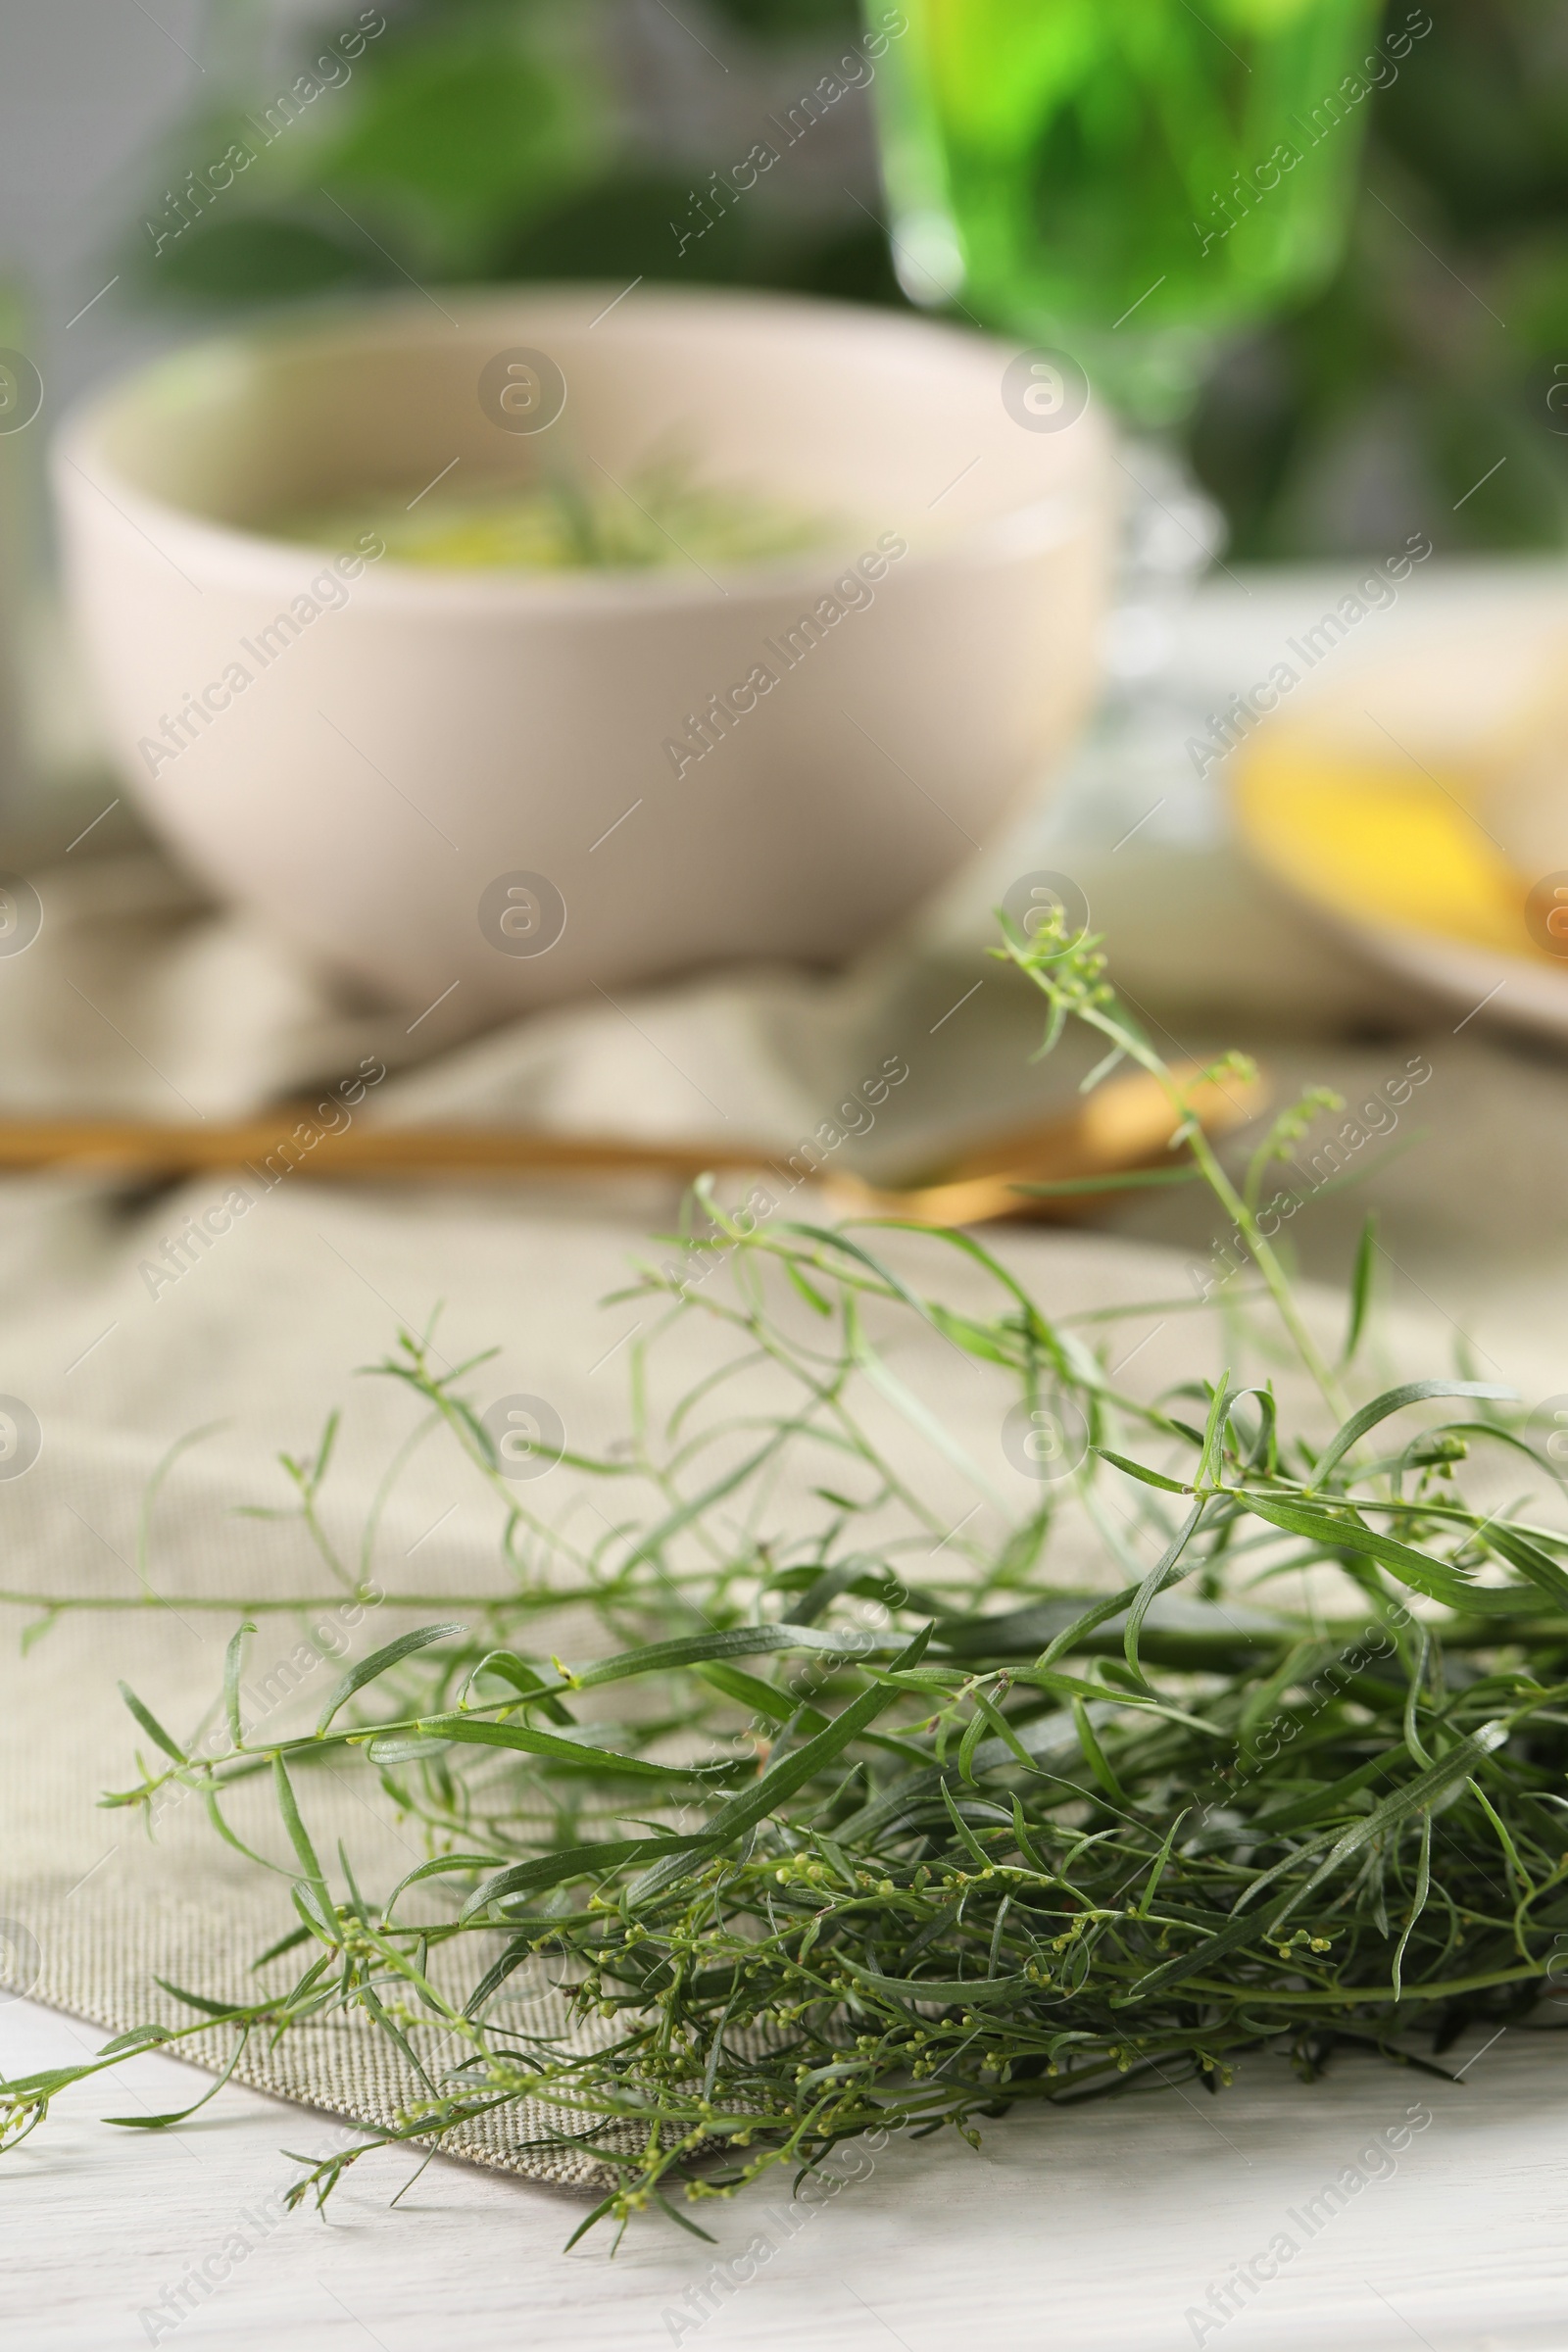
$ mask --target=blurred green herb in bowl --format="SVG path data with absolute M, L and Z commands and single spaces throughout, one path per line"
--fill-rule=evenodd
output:
M 315 546 L 354 544 L 368 529 L 379 535 L 391 560 L 407 564 L 449 568 L 547 571 L 644 569 L 765 563 L 825 545 L 843 534 L 831 519 L 745 486 L 701 483 L 680 460 L 666 459 L 640 466 L 627 486 L 607 478 L 600 483 L 564 466 L 545 471 L 534 481 L 500 480 L 406 500 L 400 493 L 369 495 L 331 508 L 281 516 L 272 526 L 277 535 Z

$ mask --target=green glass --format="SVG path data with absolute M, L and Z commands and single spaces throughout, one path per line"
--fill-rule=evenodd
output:
M 880 129 L 900 277 L 917 302 L 957 301 L 988 326 L 1066 348 L 1126 413 L 1145 425 L 1173 421 L 1189 404 L 1217 339 L 1310 294 L 1333 272 L 1345 238 L 1371 87 L 1397 74 L 1395 59 L 1374 51 L 1375 0 L 901 0 L 908 28 L 891 37 L 878 65 Z M 867 21 L 885 29 L 889 13 L 872 0 Z

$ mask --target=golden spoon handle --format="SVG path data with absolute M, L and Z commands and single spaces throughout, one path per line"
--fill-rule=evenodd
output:
M 362 1122 L 334 1131 L 321 1128 L 306 1104 L 241 1120 L 179 1125 L 140 1120 L 0 1119 L 0 1170 L 66 1168 L 117 1177 L 171 1178 L 210 1169 L 345 1179 L 592 1174 L 655 1174 L 686 1179 L 723 1169 L 765 1172 L 787 1155 L 783 1151 L 746 1142 L 662 1142 L 463 1125 L 391 1126 Z M 1051 1213 L 1015 1191 L 1019 1183 L 1071 1180 L 1147 1165 L 1160 1155 L 1173 1123 L 1168 1100 L 1152 1079 L 1140 1074 L 1107 1082 L 1075 1112 L 995 1139 L 968 1152 L 941 1183 L 921 1188 L 873 1188 L 849 1175 L 827 1178 L 838 1197 L 864 1211 L 905 1215 L 925 1223 L 976 1222 L 1003 1215 Z M 1205 1126 L 1217 1131 L 1254 1113 L 1257 1091 L 1198 1089 L 1193 1101 Z
M 284 1107 L 270 1117 L 193 1125 L 125 1120 L 0 1120 L 0 1168 L 23 1169 L 69 1166 L 122 1174 L 165 1176 L 270 1163 L 318 1177 L 414 1176 L 435 1173 L 641 1172 L 692 1176 L 712 1168 L 758 1168 L 770 1156 L 762 1147 L 698 1142 L 673 1144 L 473 1126 L 355 1126 L 334 1131 L 318 1127 L 305 1106 L 294 1113 Z M 302 1140 L 299 1127 L 308 1126 L 315 1142 Z

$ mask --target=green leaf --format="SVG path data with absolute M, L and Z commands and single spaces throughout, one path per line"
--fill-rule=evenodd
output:
M 1092 1604 L 1054 1636 L 1034 1662 L 1039 1671 L 1049 1671 L 1058 1657 L 1069 1653 L 1079 1642 L 1108 1620 L 1129 1608 L 1142 1589 L 1142 1584 L 1133 1584 Z M 1027 1620 L 1034 1612 L 1019 1612 L 1020 1618 Z
M 1230 1376 L 1228 1369 L 1214 1387 L 1205 1428 L 1201 1452 L 1195 1480 L 1198 1485 L 1207 1485 L 1216 1478 L 1223 1447 L 1223 1439 L 1231 1400 Z
M 1468 1615 L 1500 1615 L 1522 1614 L 1537 1606 L 1535 1589 L 1480 1587 L 1450 1565 L 1365 1526 L 1359 1519 L 1311 1503 L 1239 1489 L 1237 1497 L 1250 1512 L 1289 1533 L 1312 1539 L 1328 1552 L 1348 1550 L 1377 1561 L 1407 1587 Z
M 786 1275 L 797 1292 L 815 1313 L 824 1318 L 829 1318 L 833 1312 L 828 1300 L 814 1285 L 809 1282 L 792 1257 L 787 1257 L 784 1261 Z
M 365 1752 L 376 1767 L 393 1768 L 406 1763 L 426 1760 L 446 1752 L 452 1744 L 451 1740 L 440 1737 L 423 1737 L 414 1734 L 390 1733 L 374 1737 L 366 1743 Z
M 1034 1988 L 1023 1977 L 980 1978 L 969 1980 L 903 1979 L 885 1976 L 844 1954 L 838 1963 L 858 1982 L 891 1998 L 906 2002 L 925 2002 L 971 2007 L 994 2005 L 1006 2001 L 1026 2004 Z
M 648 1837 L 619 1840 L 608 1839 L 563 1849 L 506 1869 L 480 1886 L 466 1902 L 459 1917 L 466 1923 L 494 1902 L 515 1895 L 537 1892 L 578 1878 L 607 1876 L 630 1863 L 642 1863 L 676 1855 L 691 1855 L 709 1842 L 705 1833 L 685 1836 Z
M 1086 1706 L 1082 1699 L 1075 1697 L 1071 1702 L 1073 1718 L 1081 1748 L 1095 1778 L 1116 1805 L 1126 1808 L 1129 1800 L 1106 1757 L 1096 1735 Z
M 1178 1724 L 1205 1739 L 1229 1744 L 1232 1735 L 1221 1726 L 1204 1720 L 1147 1691 L 1111 1690 L 1107 1686 L 1053 1672 L 1024 1668 L 1016 1670 L 1016 1681 L 1069 1698 L 1076 1696 L 1102 1707 L 1108 1705 Z
M 1014 1760 L 1030 1771 L 1035 1769 L 1034 1762 L 1023 1745 L 1016 1730 L 998 1706 L 983 1692 L 977 1689 L 972 1694 L 977 1710 L 996 1737 L 1004 1741 Z M 976 1749 L 970 1749 L 970 1761 L 972 1765 Z
M 322 1905 L 329 1907 L 325 1879 L 300 1815 L 284 1761 L 280 1754 L 274 1754 L 272 1761 L 275 1792 L 287 1832 L 306 1878 L 317 1891 Z
M 1359 1238 L 1351 1280 L 1347 1334 L 1341 1361 L 1343 1367 L 1348 1367 L 1353 1361 L 1363 1335 L 1371 1303 L 1377 1252 L 1377 1214 L 1372 1210 L 1365 1218 Z
M 223 1701 L 231 1741 L 235 1748 L 242 1747 L 244 1736 L 239 1704 L 240 1685 L 246 1637 L 255 1635 L 257 1629 L 253 1622 L 246 1620 L 236 1630 L 225 1649 L 223 1673 Z
M 1311 1485 L 1317 1487 L 1364 1435 L 1392 1414 L 1414 1402 L 1437 1398 L 1471 1397 L 1506 1400 L 1518 1397 L 1517 1390 L 1485 1383 L 1427 1380 L 1404 1384 L 1381 1395 L 1347 1419 L 1316 1462 Z
M 223 2002 L 193 1993 L 165 1978 L 155 1975 L 154 1982 L 173 1998 L 204 2015 L 220 2020 L 228 2020 L 243 2012 L 247 2004 L 236 2002 Z
M 467 1629 L 462 1624 L 446 1623 L 426 1626 L 404 1634 L 364 1658 L 346 1672 L 328 1697 L 315 1727 L 317 1737 L 322 1736 L 341 1707 L 360 1690 L 404 1658 L 437 1642 L 466 1635 Z
M 101 2119 L 104 2123 L 126 2129 L 157 2131 L 184 2122 L 217 2096 L 227 2083 L 246 2045 L 249 2032 L 242 2032 L 222 2071 L 207 2090 L 185 2109 L 159 2114 L 131 2116 L 109 2116 Z
M 898 1646 L 898 1642 L 859 1628 L 826 1629 L 790 1622 L 758 1624 L 671 1640 L 622 1653 L 573 1674 L 571 1688 L 591 1689 L 644 1674 L 739 1657 L 801 1649 L 855 1659 Z M 864 1562 L 855 1572 L 863 1573 Z
M 341 1943 L 341 1933 L 334 1913 L 315 1884 L 309 1881 L 294 1881 L 291 1885 L 292 1898 L 306 1925 L 320 1941 L 333 1950 Z
M 1503 1560 L 1555 1601 L 1559 1608 L 1568 1607 L 1568 1574 L 1544 1551 L 1521 1533 L 1499 1522 L 1488 1521 L 1479 1532 L 1482 1540 Z
M 1192 1571 L 1181 1567 L 1182 1558 L 1203 1516 L 1207 1500 L 1198 1499 L 1162 1554 L 1138 1590 L 1129 1611 L 1123 1645 L 1125 1658 L 1132 1673 L 1142 1683 L 1144 1679 L 1139 1661 L 1139 1640 L 1144 1623 L 1154 1600 L 1167 1587 Z
M 981 1847 L 963 1819 L 948 1782 L 943 1779 L 940 1788 L 941 1799 L 963 1848 L 979 1868 L 986 1866 L 988 1859 L 985 1849 Z
M 958 1758 L 958 1769 L 961 1778 L 973 1785 L 972 1757 L 982 1736 L 988 1727 L 985 1713 L 977 1704 L 960 1740 Z
M 1152 1487 L 1170 1493 L 1191 1495 L 1193 1487 L 1153 1471 L 1103 1446 L 1091 1448 L 1102 1458 L 1126 1474 Z
M 696 1678 L 725 1697 L 775 1724 L 787 1722 L 796 1709 L 798 1702 L 790 1691 L 727 1664 L 711 1663 L 695 1667 Z
M 970 1317 L 947 1309 L 934 1302 L 929 1302 L 925 1313 L 933 1328 L 966 1354 L 1002 1366 L 1010 1373 L 1016 1369 L 1018 1344 L 1011 1333 L 1000 1339 L 995 1328 Z
M 20 1639 L 20 1652 L 23 1657 L 26 1657 L 32 1649 L 53 1628 L 62 1613 L 58 1608 L 46 1608 L 42 1615 L 24 1629 Z
M 418 1865 L 397 1883 L 387 1900 L 384 1914 L 389 1915 L 400 1895 L 409 1886 L 431 1878 L 492 1867 L 497 1858 L 495 1854 L 471 1854 L 456 1853 L 437 1856 Z
M 1422 1825 L 1422 1838 L 1415 1888 L 1407 1921 L 1393 1958 L 1391 1974 L 1395 1998 L 1398 1999 L 1402 1989 L 1402 1965 L 1405 1952 L 1425 1908 L 1430 1889 L 1432 1832 L 1432 1819 L 1429 1811 Z
M 259 1855 L 234 1833 L 223 1816 L 220 1802 L 218 1788 L 209 1782 L 201 1790 L 204 1807 L 211 1823 L 220 1838 L 248 1860 L 264 1868 L 270 1867 L 263 1856 Z
M 564 1687 L 559 1675 L 547 1678 L 513 1650 L 501 1648 L 491 1650 L 478 1660 L 467 1676 L 464 1691 L 465 1700 L 487 1672 L 507 1682 L 527 1699 L 537 1702 L 550 1721 L 563 1726 L 570 1726 L 575 1720 L 557 1694 Z
M 134 1693 L 122 1679 L 118 1686 L 123 1701 L 137 1722 L 159 1748 L 178 1764 L 185 1764 L 190 1761 L 178 1744 Z
M 1237 1391 L 1230 1400 L 1230 1415 L 1234 1424 L 1235 1408 L 1245 1399 L 1255 1399 L 1259 1415 L 1258 1431 L 1246 1466 L 1250 1471 L 1260 1470 L 1272 1478 L 1276 1469 L 1277 1402 L 1270 1382 L 1260 1387 L 1254 1386 Z
M 469 1744 L 484 1745 L 550 1758 L 572 1767 L 681 1785 L 689 1790 L 693 1779 L 714 1769 L 712 1764 L 672 1767 L 521 1725 L 494 1723 L 456 1713 L 422 1720 L 416 1726 L 417 1736 Z

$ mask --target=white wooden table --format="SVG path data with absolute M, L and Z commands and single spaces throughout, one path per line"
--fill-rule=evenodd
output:
M 14 2352 L 112 2352 L 155 2342 L 228 2352 L 618 2352 L 699 2342 L 704 2352 L 947 2351 L 969 2340 L 993 2352 L 1171 2352 L 1222 2342 L 1226 2352 L 1568 2352 L 1568 2040 L 1517 2028 L 1488 2048 L 1479 2034 L 1447 2061 L 1466 2070 L 1458 2086 L 1360 2059 L 1309 2087 L 1271 2059 L 1248 2062 L 1234 2090 L 1212 2099 L 1189 2088 L 990 2126 L 978 2155 L 955 2139 L 890 2147 L 792 2232 L 769 2220 L 785 2191 L 701 2210 L 720 2243 L 711 2253 L 661 2222 L 640 2227 L 612 2261 L 606 2233 L 563 2253 L 583 2208 L 558 2192 L 434 2159 L 395 2211 L 390 2200 L 415 2168 L 406 2154 L 377 2154 L 352 2175 L 322 2220 L 309 2212 L 273 2222 L 265 2208 L 298 2172 L 280 2150 L 319 2152 L 334 2143 L 331 2121 L 231 2086 L 175 2133 L 138 2136 L 103 2127 L 102 2114 L 186 2105 L 203 2079 L 160 2056 L 64 2100 L 50 2126 L 0 2161 L 0 2348 Z M 1540 1325 L 1568 1288 L 1556 1193 L 1527 1216 L 1515 1170 L 1487 1199 L 1433 1180 L 1430 1199 L 1463 1198 L 1470 1250 L 1454 1252 L 1450 1224 L 1415 1224 L 1410 1264 L 1456 1315 L 1460 1278 Z M 16 2000 L 0 2004 L 0 2075 L 81 2058 L 98 2038 L 74 2020 Z M 1226 2280 L 1285 2232 L 1300 2241 L 1288 2262 L 1222 2321 Z M 710 2267 L 771 2229 L 779 2247 L 750 2281 L 714 2300 Z M 1229 676 L 1254 673 L 1238 590 L 1224 618 Z M 1364 2153 L 1423 2100 L 1432 2119 L 1396 2157 Z M 1316 2228 L 1306 2220 L 1357 2161 L 1369 2178 Z M 206 2267 L 209 2282 L 182 2318 L 167 2296 Z M 1263 598 L 1247 620 L 1261 647 L 1281 618 Z M 1528 1287 L 1507 1251 L 1530 1240 Z
M 416 2352 L 631 2351 L 701 2342 L 702 2352 L 948 2351 L 971 2339 L 991 2352 L 1170 2352 L 1222 2341 L 1227 2352 L 1563 2352 L 1568 2336 L 1568 2041 L 1516 2028 L 1488 2048 L 1479 2034 L 1447 2061 L 1466 2072 L 1455 2087 L 1370 2060 L 1346 2060 L 1324 2082 L 1303 2086 L 1275 2061 L 1254 2060 L 1220 2097 L 1174 2091 L 989 2127 L 978 2154 L 953 2139 L 842 2159 L 860 2173 L 788 2233 L 773 2219 L 786 2199 L 766 2192 L 701 2211 L 719 2243 L 711 2254 L 662 2222 L 643 2225 L 612 2259 L 607 2235 L 562 2251 L 583 2209 L 561 2193 L 434 2159 L 395 2211 L 389 2201 L 414 2168 L 401 2150 L 368 2158 L 321 2218 L 305 2211 L 273 2224 L 264 2202 L 295 2174 L 281 2148 L 317 2152 L 333 2143 L 330 2122 L 232 2086 L 176 2134 L 131 2136 L 96 2120 L 135 2106 L 125 2082 L 76 2093 L 0 2173 L 0 2340 L 17 2352 L 111 2352 L 154 2342 L 235 2352 Z M 19 2000 L 0 2009 L 0 2070 L 77 2058 L 94 2037 L 73 2022 Z M 1300 2249 L 1222 2322 L 1206 2299 L 1284 2231 Z M 202 2080 L 170 2059 L 146 2058 L 127 2080 L 153 2113 L 187 2102 Z M 760 2231 L 783 2242 L 748 2282 L 692 2304 L 717 2258 L 734 2258 Z M 203 2266 L 227 2273 L 181 2317 L 164 2296 Z M 1432 2118 L 1397 2155 L 1383 2144 L 1414 2105 Z M 1367 2184 L 1325 2198 L 1349 2166 Z

